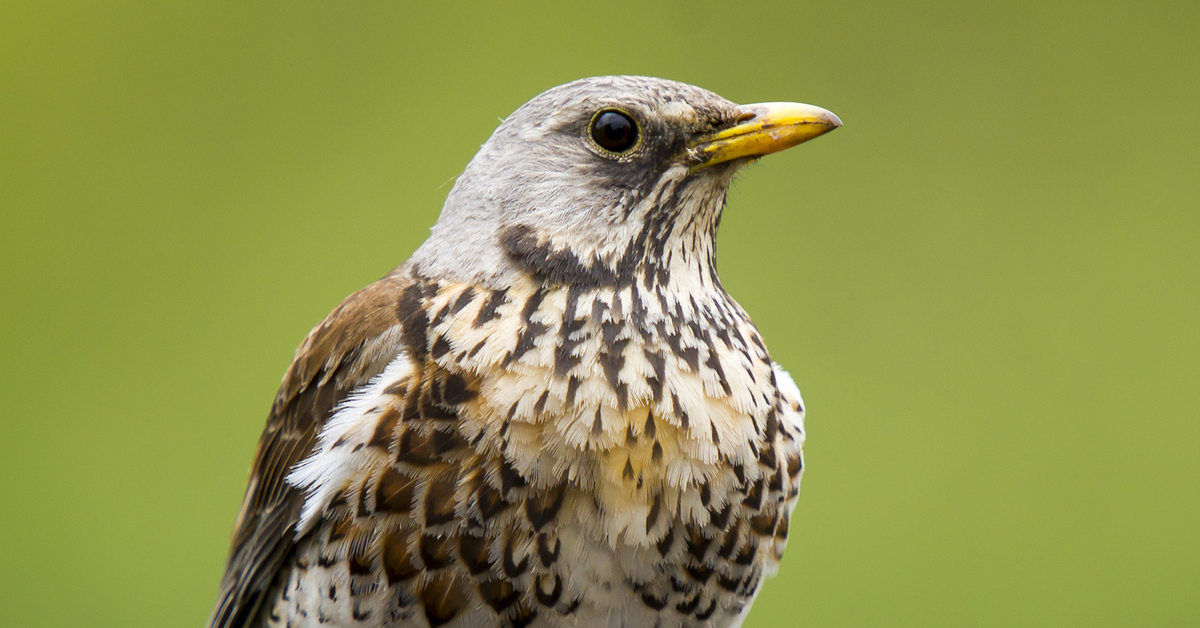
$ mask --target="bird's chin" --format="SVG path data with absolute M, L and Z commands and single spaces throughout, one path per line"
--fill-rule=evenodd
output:
M 708 166 L 693 167 L 689 168 L 689 176 L 695 179 L 707 180 L 713 186 L 729 186 L 745 167 L 758 162 L 762 156 L 747 156 L 733 159 Z

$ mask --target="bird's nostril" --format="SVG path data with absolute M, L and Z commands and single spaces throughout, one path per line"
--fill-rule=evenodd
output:
M 740 124 L 755 119 L 757 116 L 757 114 L 753 112 L 747 112 L 742 114 L 736 118 L 735 123 Z

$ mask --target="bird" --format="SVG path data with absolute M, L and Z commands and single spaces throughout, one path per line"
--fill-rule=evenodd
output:
M 636 75 L 579 79 L 539 94 L 502 121 L 455 182 L 428 239 L 400 267 L 344 300 L 301 343 L 274 399 L 255 454 L 209 627 L 502 628 L 720 628 L 741 626 L 766 577 L 778 570 L 803 469 L 804 403 L 795 382 L 772 358 L 746 311 L 725 291 L 717 275 L 714 240 L 734 175 L 749 163 L 842 126 L 837 116 L 819 106 L 782 102 L 739 105 L 691 84 Z

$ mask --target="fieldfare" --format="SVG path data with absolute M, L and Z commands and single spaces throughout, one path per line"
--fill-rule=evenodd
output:
M 650 628 L 739 626 L 784 550 L 801 477 L 804 405 L 794 381 L 774 362 L 748 314 L 723 290 L 714 261 L 714 238 L 731 181 L 738 169 L 764 155 L 791 147 L 842 125 L 825 109 L 791 102 L 738 105 L 694 86 L 653 78 L 620 76 L 584 79 L 551 89 L 521 107 L 501 124 L 458 178 L 427 241 L 402 266 L 347 299 L 304 339 L 282 381 L 257 450 L 210 627 L 523 627 Z

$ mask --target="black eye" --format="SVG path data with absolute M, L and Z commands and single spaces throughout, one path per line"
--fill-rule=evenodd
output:
M 638 131 L 636 123 L 629 115 L 617 110 L 603 110 L 594 117 L 591 126 L 591 135 L 596 144 L 608 151 L 616 153 L 624 153 L 636 145 L 638 138 Z

